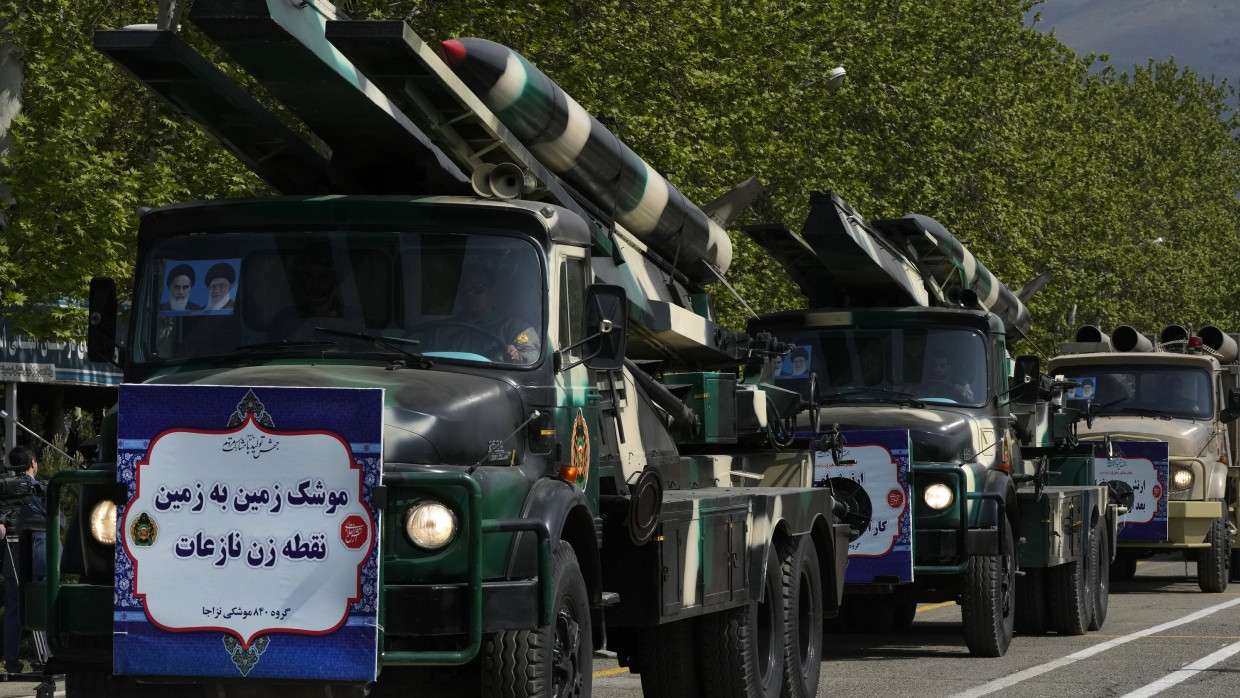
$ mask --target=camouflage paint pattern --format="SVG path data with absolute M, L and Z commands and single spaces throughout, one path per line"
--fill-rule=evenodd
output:
M 727 270 L 732 258 L 732 246 L 726 232 L 608 130 L 535 66 L 514 50 L 484 39 L 464 38 L 443 42 L 448 64 L 537 158 L 589 196 L 604 212 L 612 213 L 621 224 L 693 280 L 708 283 Z

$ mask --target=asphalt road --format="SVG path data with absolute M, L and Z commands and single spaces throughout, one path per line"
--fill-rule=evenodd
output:
M 1005 698 L 1064 696 L 1233 698 L 1240 694 L 1240 582 L 1221 594 L 1203 594 L 1196 585 L 1195 564 L 1168 555 L 1140 563 L 1134 581 L 1113 583 L 1108 616 L 1102 630 L 1075 637 L 1017 635 L 1005 657 L 993 659 L 970 657 L 964 644 L 959 606 L 938 604 L 921 606 L 911 629 L 897 634 L 827 634 L 818 696 L 882 696 L 886 698 L 917 698 L 1001 696 Z M 597 698 L 640 697 L 640 678 L 616 666 L 614 660 L 596 661 L 593 695 Z
M 970 658 L 964 645 L 958 605 L 922 605 L 910 630 L 896 634 L 827 634 L 818 696 L 882 696 L 886 698 L 973 698 L 990 695 L 1014 698 L 1054 696 L 1135 698 L 1156 695 L 1171 698 L 1233 698 L 1240 693 L 1240 583 L 1235 583 L 1223 594 L 1204 594 L 1197 588 L 1194 565 L 1171 555 L 1141 562 L 1134 581 L 1113 583 L 1108 617 L 1102 630 L 1075 637 L 1017 635 L 1004 658 Z M 595 661 L 593 695 L 599 698 L 641 697 L 640 679 L 603 655 Z M 34 696 L 36 683 L 0 683 L 0 698 Z

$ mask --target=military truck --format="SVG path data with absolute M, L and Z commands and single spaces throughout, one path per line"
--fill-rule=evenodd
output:
M 1101 627 L 1107 611 L 1108 574 L 1117 512 L 1105 487 L 1094 485 L 1090 447 L 1078 445 L 1074 429 L 1080 413 L 1064 400 L 1072 384 L 1042 374 L 1038 357 L 1012 357 L 1009 346 L 1029 332 L 1030 319 L 1021 294 L 1010 292 L 938 222 L 923 216 L 868 221 L 832 192 L 812 195 L 809 215 L 799 236 L 780 223 L 746 228 L 746 232 L 780 261 L 808 299 L 811 308 L 764 315 L 749 322 L 749 332 L 771 332 L 795 347 L 775 380 L 817 407 L 801 417 L 797 429 L 814 455 L 813 483 L 832 485 L 852 534 L 843 619 L 855 627 L 881 631 L 912 624 L 918 602 L 956 601 L 962 608 L 965 642 L 973 655 L 1004 655 L 1015 630 L 1077 634 Z M 772 483 L 804 479 L 802 461 L 766 470 Z
M 1240 561 L 1233 544 L 1240 518 L 1236 503 L 1240 488 L 1240 466 L 1236 460 L 1236 417 L 1240 415 L 1240 394 L 1237 337 L 1214 326 L 1204 326 L 1195 334 L 1181 324 L 1164 327 L 1157 335 L 1141 333 L 1131 325 L 1120 325 L 1108 335 L 1095 326 L 1082 326 L 1049 364 L 1051 370 L 1081 384 L 1068 401 L 1091 414 L 1090 423 L 1081 429 L 1081 438 L 1099 442 L 1166 442 L 1169 450 L 1168 469 L 1154 477 L 1138 471 L 1116 473 L 1116 484 L 1143 506 L 1121 520 L 1116 562 L 1112 570 L 1113 578 L 1128 580 L 1134 576 L 1138 559 L 1161 552 L 1180 551 L 1197 563 L 1197 580 L 1202 592 L 1222 592 L 1238 572 Z
M 832 520 L 833 497 L 821 487 L 753 487 L 751 455 L 785 442 L 803 398 L 773 384 L 774 362 L 787 351 L 774 337 L 743 334 L 717 325 L 704 285 L 725 272 L 732 252 L 724 227 L 757 191 L 751 182 L 699 209 L 518 53 L 479 39 L 444 42 L 442 58 L 403 22 L 353 22 L 327 3 L 197 0 L 187 18 L 302 123 L 291 128 L 175 33 L 176 19 L 95 34 L 98 50 L 221 143 L 280 194 L 266 198 L 188 202 L 141 211 L 127 331 L 118 332 L 116 282 L 97 278 L 91 285 L 89 351 L 125 368 L 120 403 L 108 416 L 100 464 L 52 479 L 48 507 L 55 513 L 74 484 L 80 486 L 63 548 L 50 536 L 48 579 L 27 584 L 27 626 L 47 631 L 51 672 L 66 674 L 67 695 L 255 695 L 300 685 L 333 695 L 426 695 L 589 696 L 593 650 L 605 646 L 640 677 L 648 696 L 815 694 L 823 618 L 838 612 L 849 532 Z M 492 300 L 484 320 L 467 314 L 482 295 Z

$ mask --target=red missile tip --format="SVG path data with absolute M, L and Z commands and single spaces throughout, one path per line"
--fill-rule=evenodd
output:
M 445 60 L 450 66 L 454 66 L 464 60 L 466 56 L 466 50 L 464 45 L 458 40 L 447 40 L 442 42 L 443 51 Z

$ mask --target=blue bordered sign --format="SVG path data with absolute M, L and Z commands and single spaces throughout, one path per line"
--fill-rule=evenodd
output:
M 838 498 L 845 500 L 856 513 L 868 513 L 869 518 L 858 537 L 849 544 L 849 558 L 845 581 L 849 583 L 869 583 L 880 577 L 907 582 L 913 581 L 913 560 L 911 548 L 911 513 L 908 481 L 910 438 L 908 430 L 860 430 L 844 432 L 843 463 L 837 464 L 829 452 L 814 452 L 814 485 L 831 483 Z
M 118 481 L 128 486 L 128 501 L 119 514 L 116 566 L 114 673 L 122 674 L 371 681 L 377 676 L 379 515 L 370 502 L 381 475 L 383 390 L 374 389 L 283 388 L 141 385 L 122 385 L 120 391 L 118 434 Z
M 1118 519 L 1118 540 L 1151 541 L 1168 541 L 1168 519 L 1169 445 L 1162 442 L 1112 441 L 1112 458 L 1107 457 L 1102 443 L 1092 442 L 1094 446 L 1094 468 L 1096 485 L 1113 483 L 1113 487 L 1130 490 L 1133 495 L 1133 507 Z

